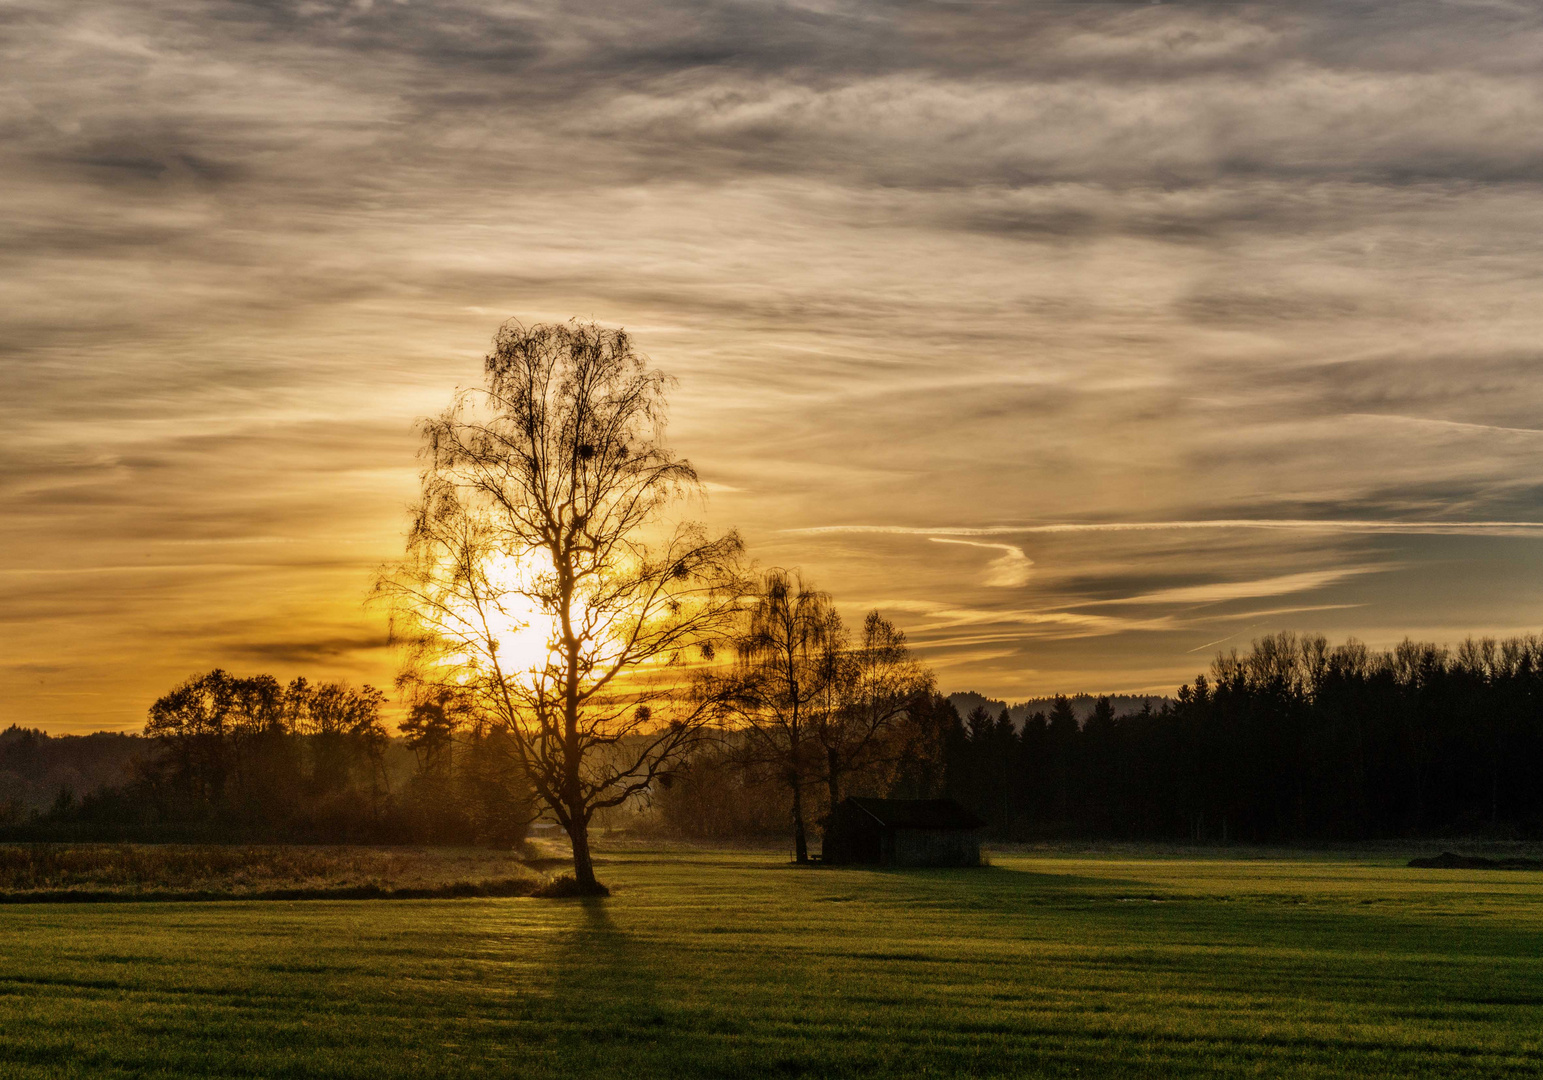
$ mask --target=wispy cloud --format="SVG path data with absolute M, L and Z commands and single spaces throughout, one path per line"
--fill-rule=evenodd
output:
M 1441 418 L 1384 413 L 1353 413 L 1348 415 L 1354 418 L 1401 424 L 1421 425 L 1434 428 L 1485 435 L 1543 436 L 1543 429 L 1461 421 Z
M 1246 529 L 1334 533 L 1375 533 L 1382 532 L 1419 534 L 1508 533 L 1543 536 L 1543 521 L 1439 521 L 1227 518 L 1227 519 L 1119 522 L 1071 522 L 973 527 L 946 526 L 836 525 L 802 527 L 783 531 L 806 534 L 864 534 L 914 536 L 930 538 L 974 536 L 1006 536 L 1040 534 Z
M 953 631 L 968 627 L 996 626 L 1000 628 L 1015 627 L 1041 634 L 1052 634 L 1059 637 L 1080 636 L 1101 636 L 1140 630 L 1160 630 L 1174 628 L 1174 618 L 1169 615 L 1142 617 L 1111 616 L 1053 608 L 1002 608 L 970 607 L 940 603 L 924 603 L 909 605 L 881 604 L 888 610 L 910 610 L 922 616 L 914 631 L 925 641 L 941 631 Z
M 990 550 L 998 550 L 1004 554 L 989 562 L 984 582 L 987 586 L 1008 588 L 1020 586 L 1028 582 L 1033 564 L 1021 548 L 1013 545 L 987 543 L 934 536 L 928 538 L 937 543 L 955 544 Z
M 1176 614 L 1247 582 L 1281 588 L 1339 568 L 1392 567 L 1325 581 L 1312 594 L 1330 629 L 1373 636 L 1414 621 L 1484 630 L 1536 619 L 1513 546 L 1543 535 L 1543 380 L 1537 379 L 1543 218 L 1543 23 L 1529 4 L 1124 5 L 630 0 L 393 2 L 13 0 L 0 26 L 7 85 L 0 248 L 0 559 L 7 596 L 0 648 L 32 674 L 0 677 L 0 723 L 132 726 L 157 691 L 201 666 L 242 661 L 390 682 L 390 661 L 363 646 L 381 627 L 360 605 L 370 566 L 398 552 L 416 477 L 414 424 L 471 381 L 497 320 L 592 316 L 631 328 L 654 362 L 676 376 L 669 438 L 706 479 L 713 524 L 739 527 L 761 560 L 799 566 L 836 596 L 887 595 L 963 611 L 1008 606 L 1000 631 L 1018 652 L 972 668 L 964 645 L 951 674 L 1014 697 L 1103 671 L 1103 685 L 1188 677 L 1194 637 L 1218 635 Z M 280 535 L 284 551 L 267 562 L 218 550 Z M 1127 620 L 1087 601 L 1161 595 Z M 981 565 L 906 537 L 980 544 Z M 906 613 L 916 633 L 948 621 L 931 609 Z M 175 541 L 179 576 L 150 570 Z
M 1244 581 L 1226 581 L 1163 589 L 1120 598 L 1091 601 L 1081 606 L 1108 605 L 1206 605 L 1236 600 L 1277 596 L 1320 589 L 1366 574 L 1390 572 L 1395 566 L 1352 566 L 1298 573 Z

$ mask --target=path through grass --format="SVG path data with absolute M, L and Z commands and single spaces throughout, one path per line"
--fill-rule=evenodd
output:
M 68 905 L 0 910 L 0 1076 L 283 1076 L 385 1078 L 447 1074 L 548 1077 L 811 1076 L 1543 1076 L 1543 876 L 1521 872 L 1409 870 L 1398 861 L 1016 857 L 983 871 L 794 870 L 770 855 L 626 853 L 601 867 L 617 893 L 605 902 L 498 900 Z

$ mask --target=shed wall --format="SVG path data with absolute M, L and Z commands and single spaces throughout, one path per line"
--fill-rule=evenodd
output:
M 980 853 L 979 840 L 974 832 L 959 830 L 925 830 L 899 829 L 893 831 L 892 840 L 885 844 L 885 861 L 892 865 L 905 866 L 971 867 L 980 865 Z

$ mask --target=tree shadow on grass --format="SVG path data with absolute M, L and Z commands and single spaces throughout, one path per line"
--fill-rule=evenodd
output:
M 842 875 L 870 875 L 892 887 L 913 889 L 919 894 L 916 899 L 932 898 L 947 903 L 970 899 L 1003 901 L 1016 897 L 1044 901 L 1089 899 L 1125 895 L 1135 892 L 1145 895 L 1155 891 L 1153 883 L 1133 878 L 1050 872 L 998 866 L 967 868 L 830 867 L 832 882 Z
M 554 1074 L 611 1075 L 623 1072 L 640 1052 L 659 1043 L 670 1027 L 668 1012 L 660 1006 L 655 957 L 646 944 L 617 924 L 604 898 L 587 898 L 561 901 L 571 909 L 572 920 L 555 957 L 555 977 L 550 1000 L 550 1033 L 555 1041 Z
M 734 1001 L 751 973 L 726 971 L 710 954 L 724 946 L 701 949 L 700 923 L 691 928 L 653 918 L 643 926 L 629 920 L 636 910 L 607 899 L 571 901 L 572 919 L 556 957 L 557 968 L 549 1000 L 555 1037 L 548 1060 L 551 1075 L 566 1077 L 668 1078 L 753 1075 L 767 1071 L 755 1043 L 743 1038 L 754 1027 Z M 700 994 L 704 985 L 713 987 L 707 999 Z M 812 1074 L 801 1065 L 793 1072 Z

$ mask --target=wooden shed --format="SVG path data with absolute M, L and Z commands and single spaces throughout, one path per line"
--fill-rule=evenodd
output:
M 980 865 L 979 831 L 985 823 L 952 799 L 907 800 L 849 797 L 840 803 L 826 821 L 821 861 L 834 865 L 862 864 L 921 867 L 963 867 Z

